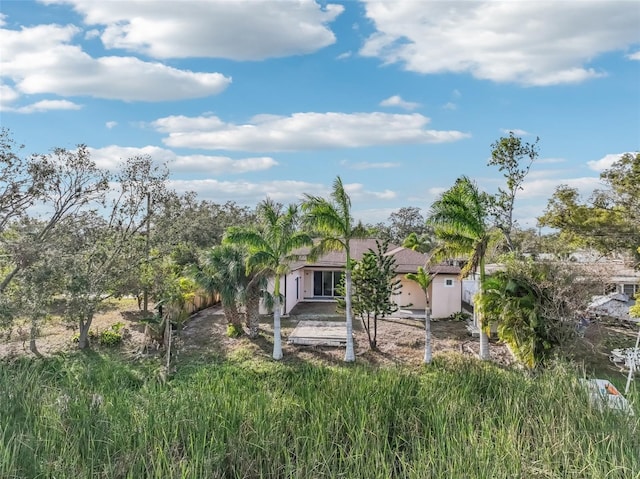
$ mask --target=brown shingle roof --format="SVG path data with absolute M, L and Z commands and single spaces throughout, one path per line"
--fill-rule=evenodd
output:
M 393 255 L 396 261 L 396 269 L 397 273 L 402 274 L 417 271 L 418 266 L 425 266 L 428 259 L 428 255 L 406 248 L 390 244 L 388 248 L 387 255 Z M 346 253 L 343 251 L 335 251 L 329 252 L 312 262 L 307 262 L 306 257 L 311 248 L 306 247 L 294 252 L 301 257 L 299 261 L 294 262 L 291 266 L 292 271 L 306 266 L 310 266 L 324 268 L 343 268 L 346 262 Z M 370 249 L 376 251 L 376 239 L 355 239 L 350 242 L 351 255 L 352 259 L 359 261 L 362 257 Z M 446 262 L 441 264 L 430 266 L 430 273 L 449 274 L 459 274 L 461 267 L 450 265 Z

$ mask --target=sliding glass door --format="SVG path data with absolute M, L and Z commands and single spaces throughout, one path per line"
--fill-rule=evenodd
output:
M 314 271 L 314 297 L 331 297 L 338 296 L 338 291 L 337 291 L 343 271 Z

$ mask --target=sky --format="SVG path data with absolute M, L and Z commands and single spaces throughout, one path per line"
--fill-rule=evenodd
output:
M 339 174 L 352 198 L 354 217 L 368 223 L 383 221 L 401 207 L 416 206 L 426 215 L 432 202 L 461 175 L 471 176 L 482 189 L 493 194 L 504 181 L 497 168 L 487 166 L 492 144 L 511 131 L 529 143 L 539 138 L 539 154 L 518 197 L 515 214 L 523 228 L 535 226 L 557 184 L 576 186 L 586 197 L 599 184 L 599 173 L 625 152 L 640 151 L 640 1 L 446 1 L 412 0 L 395 1 L 232 0 L 186 1 L 2 0 L 0 7 L 0 122 L 27 151 L 45 153 L 56 147 L 73 149 L 79 144 L 87 144 L 97 165 L 114 170 L 128 157 L 146 153 L 171 169 L 171 186 L 178 192 L 195 191 L 200 198 L 221 203 L 232 201 L 252 207 L 267 196 L 284 203 L 300 201 L 304 193 L 326 195 Z

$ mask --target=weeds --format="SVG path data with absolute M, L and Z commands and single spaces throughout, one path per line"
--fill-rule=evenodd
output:
M 592 408 L 571 371 L 553 370 L 534 377 L 469 360 L 437 357 L 431 367 L 419 370 L 398 368 L 336 367 L 266 362 L 259 367 L 239 361 L 205 365 L 182 365 L 171 381 L 163 385 L 154 379 L 154 363 L 128 364 L 113 354 L 90 353 L 43 360 L 22 360 L 0 366 L 0 477 L 211 478 L 319 478 L 323 477 L 412 478 L 470 477 L 476 478 L 583 477 L 631 478 L 640 475 L 638 419 Z

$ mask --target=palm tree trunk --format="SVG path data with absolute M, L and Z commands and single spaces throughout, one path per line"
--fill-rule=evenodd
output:
M 428 305 L 425 309 L 425 347 L 424 364 L 430 364 L 432 360 L 432 349 L 431 326 L 430 322 L 431 310 Z
M 234 325 L 238 331 L 242 331 L 242 323 L 239 311 L 235 302 L 231 303 L 231 302 L 226 305 L 223 305 L 224 314 L 226 319 L 228 323 Z
M 274 335 L 273 358 L 275 360 L 280 360 L 283 356 L 281 338 L 281 320 L 280 322 L 281 310 L 279 292 L 275 295 L 274 302 Z M 279 282 L 279 277 L 275 280 Z
M 351 297 L 352 286 L 351 271 L 349 265 L 347 267 L 345 274 L 345 282 L 346 322 L 346 349 L 344 361 L 347 362 L 355 362 L 355 356 L 353 338 L 352 310 Z M 349 262 L 349 258 L 347 254 L 347 263 Z
M 478 309 L 478 326 L 480 330 L 480 352 L 479 356 L 481 360 L 487 360 L 490 358 L 489 347 L 489 339 L 487 334 L 485 331 L 485 321 L 483 312 Z M 485 266 L 484 257 L 482 257 L 479 264 L 480 276 L 479 295 L 481 300 L 484 293 L 485 271 Z M 481 301 L 476 302 L 480 303 Z
M 249 337 L 253 339 L 258 336 L 259 322 L 259 312 L 260 298 L 259 291 L 254 291 L 252 290 L 249 294 L 247 298 L 246 307 L 246 311 L 247 325 L 249 332 Z

